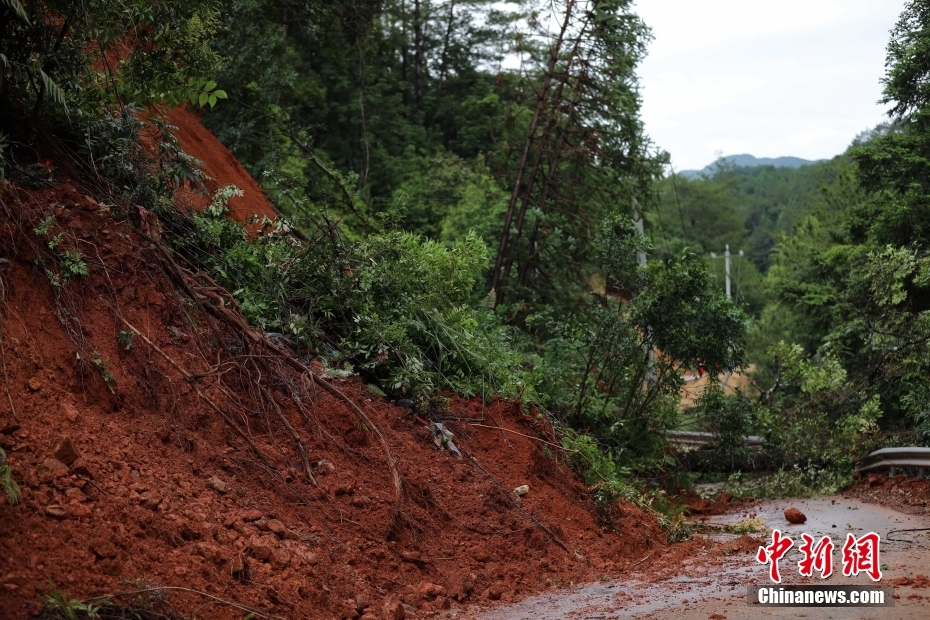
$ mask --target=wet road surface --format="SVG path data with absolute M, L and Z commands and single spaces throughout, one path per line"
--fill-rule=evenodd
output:
M 767 620 L 774 618 L 917 620 L 930 617 L 930 588 L 903 586 L 895 589 L 894 607 L 853 608 L 769 607 L 747 604 L 747 585 L 770 585 L 767 566 L 757 563 L 753 553 L 742 553 L 713 564 L 699 557 L 683 562 L 679 574 L 673 578 L 651 581 L 643 574 L 567 589 L 558 590 L 528 598 L 516 604 L 484 611 L 453 610 L 446 617 L 462 620 L 607 620 L 632 619 L 718 620 L 729 619 Z M 930 574 L 930 532 L 894 533 L 893 538 L 910 538 L 912 543 L 885 540 L 890 530 L 930 527 L 930 519 L 900 513 L 881 506 L 835 496 L 805 500 L 777 500 L 760 502 L 751 509 L 769 529 L 758 535 L 771 541 L 771 529 L 777 528 L 794 539 L 795 545 L 780 563 L 783 582 L 787 584 L 850 585 L 875 585 L 866 574 L 848 578 L 842 576 L 842 547 L 848 532 L 858 537 L 873 531 L 881 536 L 880 559 L 883 570 L 882 586 L 896 578 Z M 835 546 L 833 554 L 834 574 L 826 580 L 804 578 L 799 575 L 797 565 L 802 533 L 808 533 L 817 540 L 823 535 L 830 535 Z M 784 518 L 784 509 L 797 506 L 808 518 L 804 525 L 791 525 Z M 743 513 L 709 517 L 708 525 L 732 525 L 745 518 Z M 722 541 L 738 538 L 731 534 L 715 534 L 709 537 Z

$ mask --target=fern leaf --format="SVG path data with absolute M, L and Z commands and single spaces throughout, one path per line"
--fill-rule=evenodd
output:
M 31 24 L 25 9 L 19 0 L 0 0 L 0 4 L 9 8 L 21 19 L 28 25 L 32 25 Z
M 61 89 L 44 71 L 40 70 L 40 76 L 45 90 L 48 94 L 53 102 L 61 106 L 67 113 L 67 104 L 64 93 Z

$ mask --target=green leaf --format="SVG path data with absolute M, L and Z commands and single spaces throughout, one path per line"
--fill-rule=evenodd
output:
M 0 4 L 4 5 L 11 9 L 14 13 L 28 25 L 31 26 L 31 23 L 25 10 L 25 9 L 19 0 L 0 0 Z
M 209 104 L 212 109 L 215 106 L 217 99 L 215 95 L 211 94 L 208 99 Z
M 199 104 L 201 107 L 205 105 L 207 103 L 208 99 L 208 94 L 202 91 L 199 95 Z
M 216 86 L 215 82 L 211 80 L 211 81 L 206 82 L 206 83 L 203 88 L 203 90 L 208 92 L 213 90 Z
M 66 112 L 68 110 L 64 92 L 61 89 L 44 71 L 40 70 L 40 76 L 44 89 L 49 95 L 53 102 L 62 107 Z
M 215 90 L 213 94 L 219 99 L 227 99 L 227 93 L 223 90 Z

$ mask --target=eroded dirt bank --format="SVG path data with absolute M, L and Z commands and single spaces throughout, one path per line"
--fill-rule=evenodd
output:
M 557 453 L 531 437 L 551 438 L 551 429 L 517 403 L 452 400 L 444 415 L 466 457 L 460 460 L 437 450 L 424 426 L 407 410 L 371 393 L 359 379 L 313 378 L 322 368 L 304 368 L 266 343 L 263 333 L 240 329 L 228 295 L 205 278 L 177 270 L 151 242 L 126 223 L 115 222 L 107 208 L 64 181 L 56 187 L 27 191 L 5 184 L 0 190 L 0 270 L 5 298 L 0 311 L 5 372 L 0 399 L 0 440 L 23 494 L 18 507 L 0 503 L 0 618 L 27 618 L 39 612 L 41 598 L 54 587 L 77 599 L 145 588 L 163 594 L 185 614 L 207 602 L 202 595 L 174 588 L 185 588 L 286 618 L 416 618 L 468 602 L 513 601 L 553 584 L 596 580 L 664 552 L 664 535 L 653 518 L 630 505 L 616 511 L 619 534 L 603 531 L 586 489 Z M 46 272 L 70 250 L 79 251 L 90 273 L 53 284 Z M 242 618 L 243 610 L 213 604 L 196 617 Z M 516 501 L 510 490 L 528 483 L 530 493 Z M 46 233 L 34 231 L 54 215 Z M 63 235 L 53 250 L 47 240 Z

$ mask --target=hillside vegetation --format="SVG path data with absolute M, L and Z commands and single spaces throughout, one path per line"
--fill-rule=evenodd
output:
M 527 591 L 543 583 L 485 564 L 503 550 L 453 555 L 463 564 L 439 569 L 422 558 L 441 549 L 424 523 L 459 528 L 455 546 L 472 545 L 479 519 L 499 516 L 493 535 L 523 530 L 521 552 L 546 571 L 551 559 L 531 555 L 542 541 L 605 571 L 566 541 L 565 532 L 532 516 L 479 461 L 495 451 L 476 437 L 492 404 L 512 417 L 494 424 L 525 439 L 518 476 L 538 475 L 548 492 L 578 495 L 566 464 L 582 479 L 599 539 L 629 519 L 649 522 L 639 548 L 688 535 L 671 497 L 700 480 L 727 479 L 745 494 L 804 494 L 843 488 L 863 451 L 897 442 L 925 443 L 930 439 L 929 320 L 928 70 L 919 51 L 930 38 L 930 2 L 911 1 L 891 37 L 885 91 L 892 117 L 833 160 L 796 168 L 718 166 L 712 177 L 689 179 L 666 173 L 667 155 L 651 143 L 642 124 L 636 72 L 652 36 L 628 0 L 522 1 L 428 0 L 160 0 L 0 1 L 0 144 L 5 263 L 18 296 L 32 280 L 58 334 L 47 341 L 59 358 L 5 373 L 10 465 L 0 465 L 0 479 L 15 502 L 17 475 L 37 515 L 64 500 L 62 483 L 41 473 L 43 455 L 26 438 L 77 427 L 80 414 L 38 430 L 22 429 L 16 403 L 38 399 L 47 382 L 65 381 L 65 352 L 80 376 L 69 395 L 92 378 L 110 410 L 143 408 L 149 431 L 176 415 L 161 441 L 186 451 L 203 440 L 203 461 L 245 479 L 259 471 L 276 481 L 277 512 L 307 522 L 298 535 L 304 564 L 325 530 L 332 546 L 360 537 L 323 564 L 354 563 L 363 551 L 411 569 L 400 581 L 359 571 L 359 589 L 389 605 L 419 575 L 476 575 L 456 585 L 457 601 L 477 590 L 497 601 L 502 579 Z M 485 475 L 480 509 L 445 509 L 411 436 L 432 450 L 427 424 L 448 457 L 438 422 L 464 436 L 464 467 L 445 472 L 448 485 Z M 302 598 L 303 609 L 362 616 L 346 579 L 330 594 L 310 596 L 281 575 L 270 607 Z M 307 567 L 274 561 L 234 523 L 278 519 L 270 513 L 239 520 L 228 497 L 206 508 L 261 570 Z M 231 543 L 215 531 L 187 533 L 180 524 L 163 535 L 182 554 L 200 539 L 199 554 L 241 581 L 248 570 L 211 545 Z M 682 409 L 680 394 L 687 373 L 727 374 L 752 367 L 749 391 L 725 392 L 713 381 L 694 407 Z M 90 455 L 142 507 L 149 470 L 121 459 Z M 684 427 L 718 432 L 712 451 L 684 457 L 669 446 L 665 432 Z M 24 361 L 35 315 L 13 337 L 5 314 L 2 341 Z M 723 294 L 720 254 L 734 250 L 734 299 Z M 179 487 L 173 503 L 192 498 L 180 470 L 150 473 Z M 359 487 L 360 471 L 377 459 L 384 467 L 375 490 Z M 335 461 L 348 480 L 319 487 L 316 478 Z M 133 426 L 122 417 L 102 432 L 104 443 Z M 763 436 L 763 454 L 749 453 L 741 439 L 750 433 Z M 372 511 L 365 523 L 341 520 L 345 507 Z M 212 144 L 192 113 L 229 149 Z M 322 511 L 311 518 L 297 509 L 310 502 Z M 766 474 L 745 488 L 747 470 Z M 404 460 L 393 456 L 398 441 L 408 447 Z M 119 558 L 140 551 L 126 541 Z M 328 504 L 341 516 L 321 521 Z M 133 358 L 142 349 L 158 366 Z

